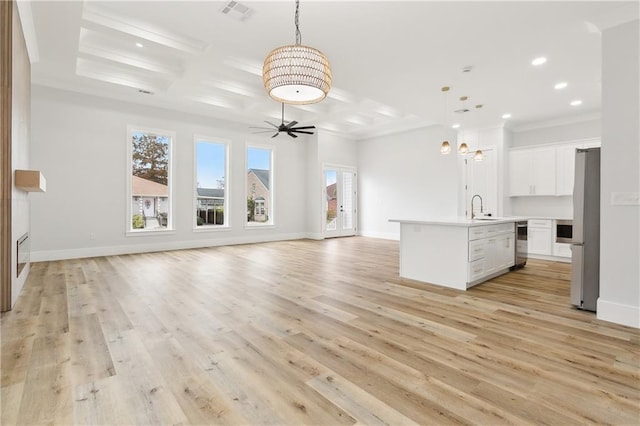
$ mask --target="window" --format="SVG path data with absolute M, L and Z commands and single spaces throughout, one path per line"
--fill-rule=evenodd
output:
M 127 203 L 129 207 L 127 218 L 127 228 L 130 233 L 138 233 L 171 230 L 173 226 L 171 190 L 171 172 L 172 166 L 171 162 L 172 144 L 176 136 L 173 132 L 156 130 L 140 129 L 128 127 L 128 180 Z
M 273 175 L 272 171 L 273 157 L 272 148 L 247 147 L 247 176 L 246 183 L 247 211 L 247 225 L 273 225 Z
M 215 138 L 207 138 L 195 136 L 195 227 L 199 229 L 208 229 L 224 227 L 228 227 L 228 196 L 229 190 L 226 179 L 227 171 L 227 162 L 228 142 L 219 140 Z

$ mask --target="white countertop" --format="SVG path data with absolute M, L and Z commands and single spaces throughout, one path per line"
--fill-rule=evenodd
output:
M 526 217 L 503 217 L 487 219 L 470 219 L 463 217 L 451 217 L 447 218 L 421 219 L 389 219 L 389 222 L 395 222 L 403 224 L 435 225 L 446 226 L 450 226 L 471 227 L 507 223 L 511 223 L 529 219 Z

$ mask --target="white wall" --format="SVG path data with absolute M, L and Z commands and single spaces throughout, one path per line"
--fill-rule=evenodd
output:
M 597 138 L 601 138 L 601 120 L 597 118 L 589 118 L 570 123 L 554 125 L 546 125 L 530 126 L 525 130 L 514 131 L 510 133 L 510 147 L 534 147 L 538 145 L 556 144 Z M 542 217 L 557 219 L 573 219 L 573 213 L 572 196 L 537 196 L 535 197 L 511 197 L 505 202 L 511 215 L 519 216 Z
M 511 147 L 533 146 L 542 144 L 559 143 L 600 137 L 602 130 L 602 124 L 600 118 L 588 117 L 583 117 L 585 118 L 574 122 L 562 124 L 529 126 L 524 129 L 516 129 L 512 132 Z
M 32 260 L 43 260 L 190 247 L 306 237 L 307 151 L 305 137 L 294 139 L 281 136 L 274 139 L 251 134 L 246 127 L 212 118 L 189 115 L 38 86 L 34 86 L 32 94 L 32 167 L 41 169 L 47 178 L 48 192 L 32 199 Z M 176 230 L 173 234 L 125 236 L 127 199 L 126 194 L 127 138 L 126 127 L 130 125 L 175 131 L 174 160 L 174 223 Z M 193 134 L 215 136 L 231 140 L 229 181 L 231 230 L 193 233 Z M 245 150 L 247 142 L 263 145 L 272 145 L 274 149 L 275 227 L 245 229 L 246 208 L 245 181 Z
M 11 162 L 13 170 L 30 168 L 29 150 L 30 128 L 30 64 L 17 7 L 13 7 L 12 39 L 12 111 Z M 11 232 L 13 241 L 11 257 L 12 272 L 11 277 L 11 306 L 13 306 L 19 295 L 29 273 L 29 264 L 24 268 L 18 278 L 16 274 L 17 250 L 16 242 L 24 234 L 30 231 L 30 196 L 38 198 L 39 194 L 30 194 L 14 187 L 12 191 L 12 209 L 11 215 L 12 228 Z
M 600 296 L 597 306 L 597 318 L 640 328 L 640 278 L 639 263 L 640 213 L 638 205 L 613 205 L 610 200 L 613 192 L 631 192 L 637 195 L 640 191 L 640 136 L 639 119 L 640 115 L 639 52 L 639 20 L 608 29 L 603 32 L 603 126 L 601 157 L 601 229 Z
M 455 154 L 441 155 L 439 150 L 444 134 L 442 127 L 434 126 L 406 132 L 358 141 L 358 162 L 360 197 L 360 235 L 392 239 L 399 239 L 399 223 L 388 223 L 388 219 L 423 219 L 431 217 L 452 217 L 457 215 L 459 173 Z M 447 130 L 447 140 L 455 140 L 455 132 Z

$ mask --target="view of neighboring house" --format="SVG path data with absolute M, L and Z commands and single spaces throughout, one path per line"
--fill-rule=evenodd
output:
M 326 197 L 327 207 L 326 220 L 328 229 L 335 229 L 335 222 L 337 214 L 337 186 L 336 182 L 326 186 Z
M 270 193 L 270 184 L 269 180 L 270 176 L 270 171 L 261 169 L 249 169 L 248 172 L 247 181 L 248 207 L 252 199 L 253 203 L 254 203 L 252 211 L 247 212 L 249 222 L 265 222 L 269 220 L 270 204 L 271 200 Z
M 132 176 L 132 197 L 131 206 L 132 216 L 141 215 L 143 219 L 143 228 L 148 229 L 162 227 L 166 227 L 166 216 L 168 212 L 168 186 L 136 176 Z M 134 228 L 138 227 L 134 224 Z
M 198 226 L 215 224 L 220 225 L 224 225 L 224 189 L 220 188 L 203 188 L 197 187 L 197 216 L 202 220 L 198 220 L 197 224 Z

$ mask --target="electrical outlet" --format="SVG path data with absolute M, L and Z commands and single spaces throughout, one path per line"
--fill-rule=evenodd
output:
M 612 192 L 611 197 L 611 205 L 640 205 L 640 197 L 638 192 Z

